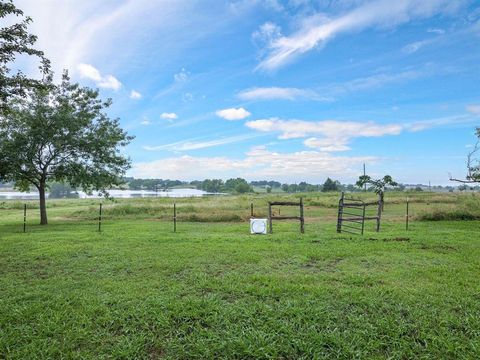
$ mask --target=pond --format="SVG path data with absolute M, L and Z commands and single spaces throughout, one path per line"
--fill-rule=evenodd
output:
M 133 198 L 156 197 L 171 197 L 175 198 L 188 197 L 200 197 L 208 195 L 217 195 L 215 194 L 206 192 L 202 190 L 185 188 L 186 189 L 174 189 L 166 191 L 158 191 L 158 192 L 146 190 L 110 190 L 109 192 L 112 197 L 117 198 Z M 4 191 L 0 191 L 0 199 L 29 200 L 40 198 L 39 197 L 37 192 L 32 192 Z M 79 198 L 100 198 L 100 196 L 96 193 L 89 195 L 79 190 Z

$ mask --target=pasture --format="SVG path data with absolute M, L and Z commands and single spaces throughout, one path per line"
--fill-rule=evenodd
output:
M 48 202 L 49 226 L 38 226 L 38 203 L 28 202 L 27 232 L 22 234 L 23 202 L 0 201 L 0 358 L 136 358 L 140 359 L 251 358 L 480 358 L 480 220 L 480 202 L 477 195 L 421 193 L 409 194 L 411 214 L 410 231 L 405 231 L 405 193 L 388 193 L 380 233 L 373 232 L 374 222 L 368 222 L 364 236 L 336 233 L 336 216 L 339 194 L 304 194 L 306 223 L 304 235 L 299 233 L 298 222 L 275 222 L 273 235 L 249 236 L 250 202 L 254 203 L 255 216 L 267 216 L 267 200 L 294 200 L 301 195 L 269 194 L 179 199 L 133 199 L 104 202 L 102 232 L 97 232 L 98 200 L 57 200 Z M 173 233 L 173 201 L 178 209 L 177 233 Z M 355 194 L 366 200 L 375 200 L 374 194 Z

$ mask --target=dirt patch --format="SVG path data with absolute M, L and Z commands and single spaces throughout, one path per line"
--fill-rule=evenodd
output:
M 326 261 L 317 259 L 311 259 L 305 263 L 301 266 L 302 268 L 314 271 L 316 271 L 333 272 L 338 270 L 337 266 L 342 260 L 343 262 L 343 258 L 337 258 L 330 260 Z
M 385 238 L 381 239 L 373 238 L 368 238 L 368 240 L 372 241 L 376 241 L 393 242 L 406 242 L 410 241 L 410 238 L 406 237 L 394 237 L 392 238 Z
M 429 250 L 441 253 L 446 253 L 459 250 L 456 247 L 449 245 L 444 244 L 434 245 L 421 244 L 419 248 L 423 250 Z

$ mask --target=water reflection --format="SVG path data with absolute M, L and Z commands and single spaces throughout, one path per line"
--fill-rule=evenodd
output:
M 112 197 L 117 198 L 134 198 L 157 197 L 199 197 L 209 195 L 215 195 L 202 190 L 192 189 L 186 189 L 174 189 L 167 191 L 157 191 L 159 192 L 144 190 L 110 190 L 109 192 Z M 29 193 L 14 191 L 0 191 L 0 199 L 27 200 L 38 199 L 39 197 L 37 192 L 29 192 Z M 99 194 L 96 193 L 89 195 L 79 190 L 79 198 L 100 198 Z

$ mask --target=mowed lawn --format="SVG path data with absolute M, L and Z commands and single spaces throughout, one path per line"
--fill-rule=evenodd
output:
M 412 222 L 410 231 L 405 232 L 401 204 L 387 206 L 382 231 L 376 234 L 371 222 L 364 236 L 335 233 L 335 207 L 307 207 L 306 234 L 299 234 L 297 222 L 274 223 L 274 235 L 250 236 L 248 223 L 242 219 L 230 222 L 181 221 L 175 234 L 166 216 L 129 216 L 107 216 L 100 233 L 96 232 L 95 214 L 84 216 L 93 203 L 82 201 L 50 202 L 50 224 L 44 228 L 34 224 L 38 221 L 36 210 L 29 210 L 27 233 L 22 233 L 22 209 L 6 204 L 0 211 L 0 358 L 32 359 L 39 358 L 191 359 L 198 358 L 306 358 L 402 358 L 480 358 L 480 221 L 460 221 Z M 117 206 L 151 205 L 156 200 L 125 200 Z M 212 200 L 205 199 L 186 200 L 179 204 L 186 209 Z M 248 217 L 248 198 L 230 197 L 224 202 L 241 203 Z

